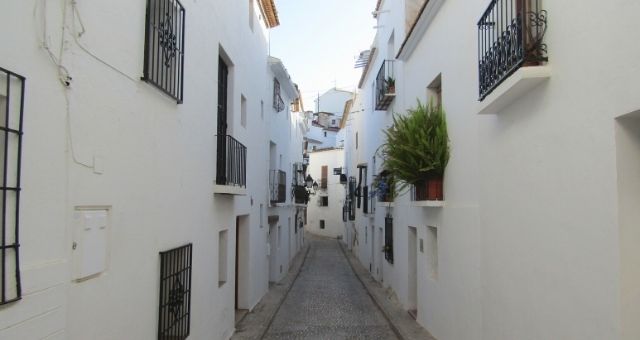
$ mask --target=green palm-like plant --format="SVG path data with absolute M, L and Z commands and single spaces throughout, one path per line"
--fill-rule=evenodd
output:
M 408 115 L 400 115 L 394 114 L 392 126 L 384 132 L 386 136 L 386 141 L 381 148 L 384 161 L 383 167 L 395 175 L 398 192 L 403 192 L 411 186 L 425 181 L 432 177 L 443 177 L 449 158 L 449 143 L 445 113 L 441 106 L 435 105 L 431 102 L 426 106 L 418 100 L 417 107 L 408 111 Z

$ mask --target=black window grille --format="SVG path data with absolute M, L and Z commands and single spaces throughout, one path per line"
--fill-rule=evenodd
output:
M 537 65 L 548 60 L 546 56 L 547 48 L 543 41 L 547 25 L 547 11 L 540 9 L 540 0 L 492 0 L 478 23 L 479 90 L 480 100 L 482 100 L 488 95 L 515 71 L 524 65 Z
M 395 89 L 394 66 L 394 60 L 384 60 L 376 77 L 375 94 L 376 101 L 375 110 L 387 110 L 391 103 L 395 97 Z
M 0 171 L 2 175 L 2 183 L 0 188 L 2 216 L 0 242 L 0 306 L 21 299 L 21 284 L 19 258 L 19 207 L 21 184 L 21 158 L 23 127 L 23 115 L 25 95 L 25 85 L 26 79 L 22 76 L 0 67 Z
M 393 246 L 393 220 L 392 216 L 387 216 L 385 219 L 385 243 L 384 250 L 385 258 L 389 263 L 393 264 L 394 259 Z
M 319 228 L 321 229 L 325 229 L 325 220 L 320 220 L 319 223 Z
M 286 172 L 279 170 L 270 170 L 270 199 L 271 203 L 286 203 Z
M 178 104 L 183 102 L 184 70 L 184 59 L 185 9 L 178 0 L 147 0 L 144 69 L 143 80 L 153 85 L 168 95 L 177 100 Z
M 349 205 L 348 201 L 345 201 L 345 202 L 342 209 L 342 218 L 343 222 L 347 222 L 348 218 L 349 210 Z
M 319 196 L 320 202 L 320 206 L 325 207 L 329 206 L 328 205 L 328 196 L 321 196 L 320 198 Z
M 273 108 L 278 112 L 280 112 L 284 110 L 284 102 L 281 96 L 281 87 L 279 81 L 276 79 L 274 79 L 273 100 Z
M 190 333 L 191 282 L 192 270 L 192 243 L 187 245 L 166 251 L 160 253 L 160 282 L 159 313 L 158 336 L 158 340 L 169 340 L 186 339 Z
M 363 212 L 364 214 L 368 214 L 369 212 L 369 190 L 368 186 L 364 186 L 365 187 L 362 187 L 363 207 Z
M 348 201 L 349 205 L 349 218 L 350 222 L 355 220 L 356 210 L 356 178 L 352 176 L 350 178 L 349 176 L 349 181 L 348 185 L 349 189 Z

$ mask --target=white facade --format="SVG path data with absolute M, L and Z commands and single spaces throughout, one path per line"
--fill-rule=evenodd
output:
M 415 3 L 382 1 L 378 13 L 378 33 L 373 47 L 377 48 L 361 87 L 363 113 L 350 117 L 345 146 L 348 172 L 354 177 L 357 164 L 368 163 L 370 177 L 380 170 L 380 159 L 373 154 L 384 139 L 379 131 L 391 124 L 391 112 L 401 113 L 416 105 L 416 98 L 425 102 L 435 95 L 432 84 L 440 83 L 451 143 L 451 159 L 445 173 L 445 203 L 426 208 L 410 201 L 409 194 L 398 198 L 390 207 L 378 203 L 374 219 L 358 210 L 353 231 L 344 240 L 358 238 L 353 250 L 375 277 L 393 290 L 407 310 L 417 309 L 417 321 L 439 339 L 640 339 L 638 291 L 640 281 L 637 246 L 640 217 L 631 206 L 637 206 L 640 197 L 638 97 L 640 69 L 634 66 L 640 58 L 634 15 L 640 4 L 630 1 L 580 3 L 590 10 L 576 12 L 576 7 L 548 1 L 542 2 L 550 23 L 544 39 L 548 47 L 549 64 L 525 67 L 512 75 L 482 102 L 478 101 L 478 68 L 477 23 L 491 1 L 437 1 L 429 1 L 405 43 L 406 34 L 413 25 Z M 373 110 L 375 77 L 384 59 L 395 59 L 396 97 L 387 111 Z M 393 215 L 394 264 L 385 261 L 379 249 L 387 211 Z M 370 240 L 372 225 L 374 248 L 363 236 Z M 588 25 L 597 20 L 602 26 Z M 359 147 L 354 146 L 357 132 Z
M 7 2 L 0 13 L 2 32 L 1 43 L 0 66 L 26 77 L 20 218 L 20 257 L 22 300 L 0 307 L 0 339 L 148 339 L 157 338 L 160 272 L 160 252 L 190 243 L 193 247 L 190 319 L 190 339 L 227 339 L 234 333 L 234 308 L 252 309 L 268 290 L 270 256 L 276 255 L 284 267 L 299 248 L 299 234 L 282 235 L 292 245 L 285 249 L 269 249 L 267 216 L 269 207 L 269 141 L 286 130 L 297 137 L 278 144 L 287 164 L 302 158 L 302 125 L 297 114 L 278 113 L 278 124 L 270 123 L 273 75 L 268 58 L 268 37 L 265 14 L 258 2 L 219 1 L 211 2 L 182 1 L 186 12 L 185 27 L 184 100 L 181 104 L 139 78 L 143 75 L 146 1 L 113 1 L 105 2 L 28 0 Z M 219 57 L 229 65 L 227 133 L 247 147 L 247 189 L 228 187 L 238 195 L 221 194 L 224 188 L 216 187 L 218 80 Z M 104 248 L 85 247 L 83 234 L 95 226 L 102 230 L 99 242 Z M 282 222 L 295 217 L 295 206 L 279 207 Z M 86 268 L 78 263 L 98 263 Z
M 315 194 L 311 196 L 308 206 L 308 211 L 306 229 L 309 232 L 318 235 L 335 238 L 343 236 L 342 207 L 344 203 L 344 184 L 340 183 L 340 175 L 334 175 L 333 170 L 338 168 L 342 169 L 344 165 L 344 150 L 340 149 L 327 149 L 310 152 L 310 163 L 307 171 L 319 186 L 319 188 Z M 327 184 L 326 188 L 322 188 L 322 167 L 326 167 L 327 175 L 326 180 Z M 327 205 L 322 205 L 322 200 L 326 200 Z

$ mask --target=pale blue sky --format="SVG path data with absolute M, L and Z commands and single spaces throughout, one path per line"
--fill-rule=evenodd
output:
M 374 27 L 376 23 L 371 14 L 375 10 L 376 0 L 326 0 L 322 1 L 300 0 L 275 0 L 281 25 L 271 30 L 271 55 L 281 59 L 288 70 L 294 82 L 298 84 L 302 93 L 306 110 L 314 110 L 313 97 L 335 86 L 353 91 L 357 85 L 362 69 L 353 69 L 355 59 L 362 50 L 369 49 L 375 34 Z

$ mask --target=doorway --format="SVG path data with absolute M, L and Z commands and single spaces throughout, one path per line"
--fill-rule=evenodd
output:
M 278 228 L 277 223 L 270 223 L 269 226 L 268 243 L 269 253 L 268 251 L 269 257 L 268 261 L 269 263 L 269 282 L 276 282 L 278 278 L 277 271 L 277 236 L 278 238 L 277 231 Z
M 408 231 L 408 293 L 408 309 L 409 313 L 414 319 L 417 318 L 417 248 L 417 231 L 415 227 L 409 226 Z
M 375 230 L 374 225 L 370 226 L 370 246 L 371 250 L 370 257 L 370 271 L 373 275 L 374 274 L 373 267 L 374 267 L 375 259 L 375 247 L 376 241 L 375 234 Z
M 249 260 L 250 256 L 249 237 L 249 216 L 246 215 L 236 217 L 236 233 L 235 256 L 235 309 L 242 313 L 248 311 L 249 307 L 249 300 L 248 296 L 249 288 Z

